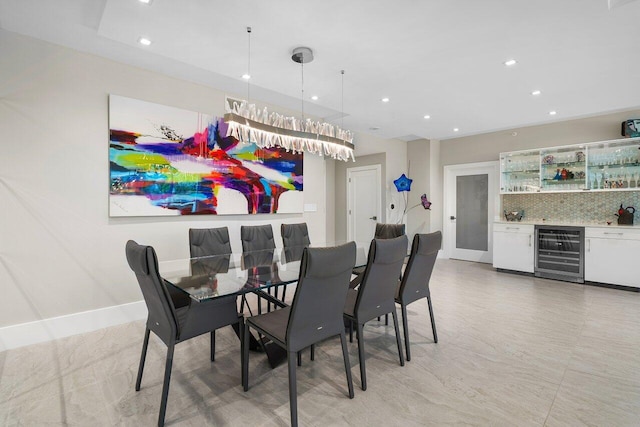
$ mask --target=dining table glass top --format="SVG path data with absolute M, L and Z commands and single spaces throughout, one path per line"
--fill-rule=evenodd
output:
M 203 301 L 233 295 L 238 295 L 279 285 L 291 284 L 299 280 L 300 264 L 304 247 L 293 247 L 244 252 L 234 252 L 229 254 L 159 261 L 159 271 L 161 276 L 168 284 L 184 291 L 193 299 L 197 301 Z M 366 266 L 368 247 L 357 245 L 356 266 Z M 329 244 L 319 247 L 334 246 Z

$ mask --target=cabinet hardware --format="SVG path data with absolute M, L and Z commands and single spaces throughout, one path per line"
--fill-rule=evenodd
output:
M 533 235 L 529 234 L 529 241 L 528 246 L 531 247 L 532 243 L 532 236 Z
M 590 252 L 590 245 L 591 247 L 590 243 L 590 239 L 587 239 L 587 252 Z
M 609 235 L 617 235 L 621 236 L 624 234 L 621 232 L 605 232 L 602 234 Z
M 519 230 L 519 227 L 506 227 L 507 230 L 511 229 L 515 230 Z

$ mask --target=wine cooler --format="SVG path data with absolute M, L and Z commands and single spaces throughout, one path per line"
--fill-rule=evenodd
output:
M 535 276 L 579 283 L 584 283 L 584 227 L 535 225 L 535 234 L 536 249 L 535 256 Z

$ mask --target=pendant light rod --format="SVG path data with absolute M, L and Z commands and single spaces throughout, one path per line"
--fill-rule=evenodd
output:
M 301 94 L 301 101 L 302 121 L 304 127 L 304 64 L 307 63 L 312 62 L 314 58 L 313 56 L 313 52 L 310 48 L 306 47 L 298 47 L 293 50 L 291 59 L 295 62 L 301 64 L 301 87 L 302 85 Z
M 345 69 L 341 70 L 341 128 L 344 129 L 344 79 Z
M 247 29 L 248 39 L 248 57 L 247 80 L 247 101 L 250 102 L 250 90 L 251 68 L 251 35 L 252 29 L 249 25 L 246 29 Z

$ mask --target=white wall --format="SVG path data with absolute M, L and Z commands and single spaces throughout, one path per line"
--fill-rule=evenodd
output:
M 108 93 L 116 94 L 219 116 L 224 113 L 224 92 L 179 80 L 5 31 L 0 31 L 0 196 L 2 203 L 0 224 L 0 327 L 141 300 L 139 288 L 125 261 L 124 246 L 128 239 L 155 246 L 160 260 L 188 256 L 187 230 L 191 227 L 229 226 L 233 249 L 240 249 L 239 228 L 241 224 L 271 223 L 278 240 L 280 223 L 307 221 L 312 241 L 326 241 L 327 223 L 333 228 L 332 191 L 327 192 L 327 182 L 331 183 L 333 178 L 327 176 L 327 164 L 334 161 L 306 154 L 304 165 L 305 183 L 304 202 L 317 205 L 317 211 L 298 215 L 209 216 L 166 218 L 108 218 L 109 163 L 108 158 Z M 331 211 L 331 218 L 327 217 L 327 205 Z M 333 164 L 328 169 L 333 176 Z

